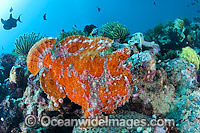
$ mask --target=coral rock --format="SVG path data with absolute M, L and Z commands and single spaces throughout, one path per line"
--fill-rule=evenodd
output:
M 185 94 L 188 90 L 192 90 L 196 89 L 198 84 L 197 77 L 197 71 L 194 65 L 188 62 L 183 58 L 176 58 L 174 59 L 169 61 L 165 63 L 162 63 L 163 68 L 164 68 L 167 73 L 167 76 L 169 80 L 169 83 L 174 85 L 173 86 L 176 88 L 176 92 L 178 92 L 180 94 Z

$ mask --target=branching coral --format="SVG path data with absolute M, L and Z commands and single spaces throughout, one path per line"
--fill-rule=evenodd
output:
M 50 98 L 54 103 L 55 106 L 58 106 L 59 102 L 62 102 L 62 98 L 66 97 L 66 94 L 70 100 L 82 106 L 85 113 L 85 117 L 94 117 L 100 115 L 104 112 L 108 113 L 114 111 L 114 109 L 123 104 L 128 100 L 131 94 L 132 88 L 132 77 L 129 70 L 130 66 L 124 65 L 124 63 L 130 55 L 130 49 L 126 47 L 122 49 L 116 51 L 112 53 L 105 54 L 107 49 L 111 47 L 112 43 L 112 40 L 102 37 L 95 37 L 93 38 L 77 36 L 72 36 L 66 38 L 54 46 L 56 39 L 54 38 L 45 38 L 40 41 L 33 46 L 29 52 L 27 59 L 27 66 L 31 73 L 35 75 L 42 69 L 40 79 L 40 83 L 43 89 L 47 94 L 51 96 Z
M 39 36 L 41 35 L 39 34 L 37 34 L 33 32 L 30 34 L 23 34 L 25 35 L 18 37 L 20 38 L 16 39 L 15 44 L 15 52 L 18 54 L 23 55 L 27 55 L 31 47 L 38 41 L 44 37 Z
M 127 38 L 130 33 L 129 32 L 126 26 L 119 24 L 121 23 L 115 22 L 112 22 L 108 23 L 102 26 L 101 31 L 102 36 L 107 37 L 111 39 L 118 40 L 122 43 L 122 42 L 126 41 Z
M 200 60 L 199 54 L 198 56 L 197 53 L 194 51 L 196 50 L 194 50 L 190 47 L 186 47 L 182 49 L 182 54 L 181 52 L 180 57 L 184 58 L 189 62 L 195 65 L 198 71 L 199 68 Z

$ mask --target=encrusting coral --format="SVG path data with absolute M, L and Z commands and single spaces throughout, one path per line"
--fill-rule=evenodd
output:
M 120 43 L 125 42 L 125 41 L 130 33 L 129 32 L 127 28 L 126 27 L 126 26 L 119 24 L 121 23 L 115 22 L 109 22 L 111 23 L 106 23 L 106 24 L 102 26 L 101 31 L 102 36 L 107 37 L 114 40 L 118 40 Z
M 64 39 L 60 42 L 55 45 L 56 39 L 51 37 L 42 39 L 31 48 L 27 57 L 27 66 L 31 73 L 35 75 L 41 70 L 40 82 L 41 86 L 45 92 L 49 95 L 49 98 L 53 101 L 55 106 L 59 105 L 67 95 L 70 100 L 82 106 L 85 113 L 85 118 L 94 117 L 100 115 L 104 112 L 109 113 L 114 111 L 114 109 L 123 104 L 128 100 L 131 94 L 133 82 L 131 74 L 129 69 L 131 65 L 124 64 L 127 59 L 130 55 L 130 48 L 126 47 L 113 52 L 114 53 L 107 53 L 106 55 L 106 50 L 111 47 L 113 41 L 107 38 L 103 37 L 90 37 L 72 36 Z
M 180 57 L 184 58 L 189 62 L 195 65 L 198 71 L 199 68 L 200 60 L 199 54 L 198 56 L 197 53 L 194 51 L 196 50 L 194 50 L 190 47 L 184 47 L 186 48 L 182 48 L 182 54 L 181 52 Z
M 20 36 L 17 40 L 16 38 L 15 45 L 15 52 L 20 55 L 27 55 L 31 47 L 38 41 L 44 37 L 39 36 L 41 35 L 39 34 L 37 34 L 33 32 L 30 34 L 25 34 L 22 36 Z

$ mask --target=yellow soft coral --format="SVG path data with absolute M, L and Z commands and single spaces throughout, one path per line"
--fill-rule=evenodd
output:
M 194 52 L 196 51 L 194 50 L 190 47 L 184 47 L 186 48 L 182 48 L 182 54 L 181 52 L 180 57 L 184 58 L 189 62 L 195 65 L 198 71 L 199 67 L 200 61 L 200 56 L 196 54 L 198 53 Z

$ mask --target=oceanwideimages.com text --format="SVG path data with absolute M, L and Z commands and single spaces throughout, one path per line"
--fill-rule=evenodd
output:
M 36 120 L 38 119 L 33 115 L 29 115 L 25 118 L 25 122 L 26 126 L 33 127 L 35 126 L 37 122 L 39 122 L 40 122 L 43 127 L 50 127 L 48 126 L 57 127 L 55 126 L 61 127 L 65 126 L 66 127 L 80 126 L 85 127 L 126 127 L 127 129 L 131 129 L 134 127 L 150 127 L 161 126 L 159 127 L 166 126 L 173 126 L 175 125 L 175 121 L 172 119 L 111 119 L 106 116 L 104 118 L 100 118 L 96 117 L 95 119 L 59 119 L 55 117 L 43 116 L 40 119 L 40 121 Z

